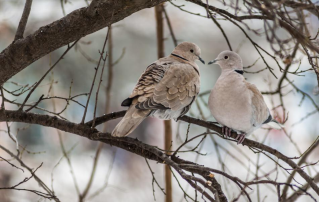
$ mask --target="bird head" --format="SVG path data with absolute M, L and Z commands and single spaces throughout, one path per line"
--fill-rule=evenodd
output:
M 173 54 L 177 55 L 184 58 L 189 61 L 195 63 L 196 60 L 200 60 L 204 65 L 205 63 L 205 61 L 200 57 L 201 53 L 201 51 L 199 47 L 196 44 L 188 42 L 183 42 L 177 45 L 172 53 Z
M 223 70 L 229 69 L 232 70 L 243 70 L 243 65 L 241 57 L 236 53 L 232 51 L 224 51 L 220 53 L 217 58 L 209 62 L 208 65 L 213 64 L 218 64 L 221 68 Z

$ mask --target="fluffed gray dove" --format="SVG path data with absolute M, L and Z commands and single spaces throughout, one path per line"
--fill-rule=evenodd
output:
M 240 145 L 244 141 L 245 137 L 249 135 L 264 124 L 268 124 L 273 128 L 280 129 L 282 125 L 273 119 L 261 93 L 254 84 L 247 82 L 243 76 L 243 65 L 241 57 L 237 53 L 230 51 L 222 51 L 215 60 L 210 61 L 208 64 L 217 63 L 221 68 L 222 72 L 210 94 L 208 104 L 210 110 L 215 120 L 223 126 L 223 134 L 229 136 L 232 130 L 236 131 L 238 135 L 236 139 Z
M 201 50 L 196 44 L 188 42 L 184 42 L 175 47 L 171 55 L 158 60 L 149 65 L 139 79 L 131 95 L 127 99 L 122 102 L 122 106 L 128 106 L 129 108 L 125 115 L 112 132 L 112 136 L 119 137 L 125 136 L 131 133 L 146 117 L 151 116 L 166 120 L 173 119 L 177 120 L 181 116 L 187 113 L 200 90 L 200 79 L 199 68 L 195 61 L 199 59 L 202 63 L 206 63 L 200 58 Z

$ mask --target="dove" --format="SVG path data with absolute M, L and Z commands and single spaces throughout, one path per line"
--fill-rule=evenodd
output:
M 246 136 L 250 135 L 254 131 L 259 128 L 264 124 L 267 124 L 274 128 L 279 129 L 282 127 L 280 123 L 273 119 L 261 93 L 254 84 L 252 84 L 246 81 L 243 75 L 243 65 L 241 57 L 237 53 L 230 51 L 222 51 L 215 60 L 209 61 L 209 65 L 215 63 L 219 65 L 222 71 L 215 85 L 211 91 L 209 98 L 208 105 L 211 112 L 216 121 L 223 126 L 222 131 L 226 136 L 230 136 L 232 130 L 236 131 L 238 135 L 236 136 L 237 144 L 241 144 L 244 140 Z
M 188 42 L 182 42 L 176 46 L 172 53 L 168 57 L 161 58 L 149 65 L 140 77 L 130 96 L 123 101 L 121 105 L 129 107 L 125 115 L 112 132 L 112 136 L 117 137 L 124 137 L 131 133 L 146 117 L 150 116 L 166 120 L 174 119 L 175 120 L 187 113 L 198 94 L 200 90 L 200 79 L 199 68 L 195 61 L 198 60 L 205 64 L 204 60 L 200 57 L 201 51 L 199 47 L 196 44 Z

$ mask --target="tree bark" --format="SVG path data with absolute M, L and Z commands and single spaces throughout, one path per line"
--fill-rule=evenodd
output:
M 78 39 L 101 29 L 109 25 L 117 22 L 140 10 L 152 7 L 166 1 L 167 0 L 119 0 L 115 1 L 111 0 L 104 0 L 94 4 L 94 8 L 86 7 L 75 10 L 66 16 L 52 23 L 40 28 L 34 33 L 24 38 L 15 41 L 0 53 L 0 86 L 9 79 L 35 61 L 49 53 Z M 114 16 L 112 17 L 113 9 L 114 11 Z

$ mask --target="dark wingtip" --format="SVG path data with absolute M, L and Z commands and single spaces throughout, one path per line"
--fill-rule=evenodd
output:
M 124 100 L 121 104 L 121 106 L 130 106 L 132 103 L 133 98 L 132 100 L 132 98 L 128 98 Z

